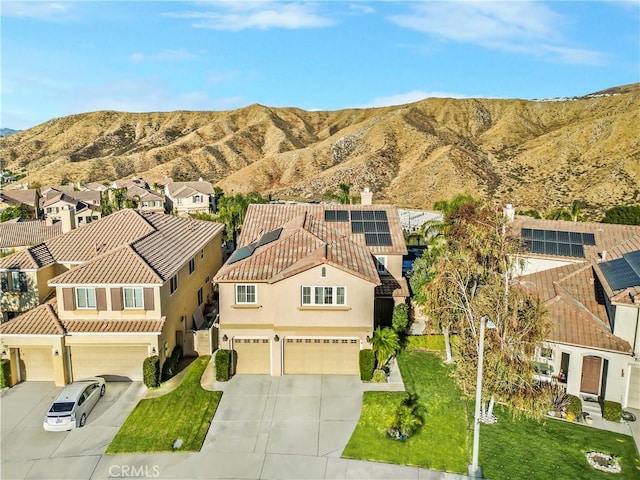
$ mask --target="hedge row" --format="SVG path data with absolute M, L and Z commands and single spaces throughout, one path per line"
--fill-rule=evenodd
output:
M 143 380 L 145 384 L 148 388 L 155 388 L 159 386 L 160 382 L 160 374 L 159 357 L 156 355 L 145 358 L 143 365 Z
M 231 372 L 231 350 L 221 349 L 216 351 L 215 362 L 215 368 L 216 380 L 225 382 L 229 380 Z
M 375 355 L 373 349 L 364 349 L 359 351 L 359 359 L 360 377 L 362 381 L 371 381 L 373 373 L 375 366 Z
M 11 374 L 10 363 L 9 359 L 0 359 L 0 388 L 5 388 L 11 386 Z

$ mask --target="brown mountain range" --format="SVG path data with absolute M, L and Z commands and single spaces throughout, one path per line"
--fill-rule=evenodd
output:
M 127 113 L 106 111 L 74 115 L 50 121 L 0 140 L 3 169 L 29 171 L 25 181 L 48 184 L 110 180 L 132 176 L 157 177 L 168 175 L 177 180 L 203 178 L 220 186 L 226 193 L 256 191 L 285 199 L 317 199 L 341 182 L 352 183 L 354 193 L 367 186 L 374 191 L 374 199 L 412 208 L 430 208 L 434 202 L 462 192 L 504 203 L 514 203 L 519 210 L 532 208 L 543 211 L 580 201 L 594 215 L 613 205 L 640 202 L 640 84 L 632 84 L 577 98 L 545 100 L 461 99 L 433 98 L 401 106 L 333 111 L 306 111 L 295 108 L 273 108 L 257 105 L 226 112 Z

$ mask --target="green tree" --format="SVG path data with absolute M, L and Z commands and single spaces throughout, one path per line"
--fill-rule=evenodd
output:
M 573 219 L 572 212 L 566 209 L 562 208 L 559 208 L 552 210 L 546 214 L 543 218 L 551 220 L 557 220 L 572 221 Z
M 618 205 L 607 210 L 602 220 L 602 223 L 633 225 L 640 225 L 640 205 Z
M 459 341 L 453 353 L 457 363 L 456 378 L 462 389 L 469 394 L 475 389 L 479 342 L 479 326 L 482 317 L 486 315 L 496 324 L 496 330 L 488 330 L 485 346 L 485 366 L 484 391 L 511 405 L 540 414 L 544 398 L 533 380 L 533 355 L 535 346 L 543 340 L 547 325 L 544 307 L 539 298 L 519 284 L 511 285 L 509 275 L 520 247 L 517 241 L 505 235 L 505 220 L 500 210 L 480 203 L 465 203 L 448 212 L 445 217 L 446 246 L 432 264 L 430 280 L 423 285 L 426 312 L 439 325 L 459 333 Z
M 336 192 L 332 190 L 325 192 L 325 197 L 331 200 L 337 201 L 341 204 L 351 204 L 351 197 L 350 195 L 353 184 L 351 183 L 338 183 L 338 191 Z
M 394 354 L 396 353 L 400 346 L 400 340 L 398 334 L 392 329 L 387 327 L 383 328 L 378 327 L 374 332 L 371 342 L 373 351 L 375 352 L 377 363 L 377 368 L 379 369 L 383 368 Z
M 28 213 L 22 205 L 17 205 L 15 206 L 10 206 L 4 209 L 0 214 L 0 223 L 16 218 L 27 217 Z
M 249 204 L 259 204 L 268 203 L 267 199 L 257 192 L 251 192 L 245 195 L 239 193 L 232 196 L 221 196 L 218 202 L 218 211 L 216 216 L 216 220 L 226 225 L 225 238 L 228 240 L 232 238 L 235 246 L 237 233 L 244 220 Z
M 407 330 L 409 322 L 409 315 L 408 306 L 404 303 L 395 306 L 393 310 L 392 319 L 392 329 L 400 335 L 404 335 Z

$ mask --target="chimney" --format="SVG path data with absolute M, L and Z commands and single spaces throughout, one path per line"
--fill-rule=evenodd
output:
M 506 206 L 503 213 L 505 218 L 508 223 L 510 223 L 514 221 L 515 214 L 515 210 L 512 204 L 506 204 Z
M 62 227 L 62 232 L 67 233 L 72 230 L 76 228 L 75 217 L 75 209 L 72 207 L 67 207 L 62 209 L 60 213 L 61 217 Z
M 203 178 L 201 177 L 199 177 L 198 181 L 201 182 L 203 182 Z
M 603 250 L 600 255 L 601 258 L 599 259 L 603 262 L 606 261 L 607 257 L 607 251 L 605 250 Z
M 373 194 L 369 189 L 368 187 L 365 187 L 363 191 L 361 193 L 361 204 L 364 205 L 372 205 Z

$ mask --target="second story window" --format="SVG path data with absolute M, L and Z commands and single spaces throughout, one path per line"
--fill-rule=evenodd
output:
M 20 271 L 9 271 L 7 272 L 2 272 L 0 275 L 1 285 L 1 289 L 3 292 L 7 292 L 11 291 L 16 292 L 25 292 L 28 290 L 28 286 L 27 277 L 25 273 Z
M 170 280 L 170 294 L 172 294 L 177 290 L 178 286 L 178 282 L 177 275 L 174 275 Z
M 201 286 L 197 293 L 197 305 L 201 305 L 203 302 L 203 290 Z
M 195 270 L 195 260 L 193 257 L 189 262 L 189 274 L 191 275 Z
M 193 196 L 193 203 L 202 203 L 202 195 L 198 195 L 198 194 Z
M 76 299 L 76 305 L 78 309 L 96 309 L 96 295 L 95 288 L 89 287 L 79 287 L 75 289 Z
M 256 285 L 246 284 L 237 284 L 236 287 L 236 304 L 256 304 Z
M 326 305 L 341 306 L 346 304 L 346 287 L 340 286 L 302 286 L 302 306 Z
M 144 309 L 144 303 L 143 288 L 139 287 L 123 287 L 124 307 L 126 309 Z
M 376 256 L 376 265 L 378 273 L 386 273 L 387 261 L 387 257 L 385 256 Z

